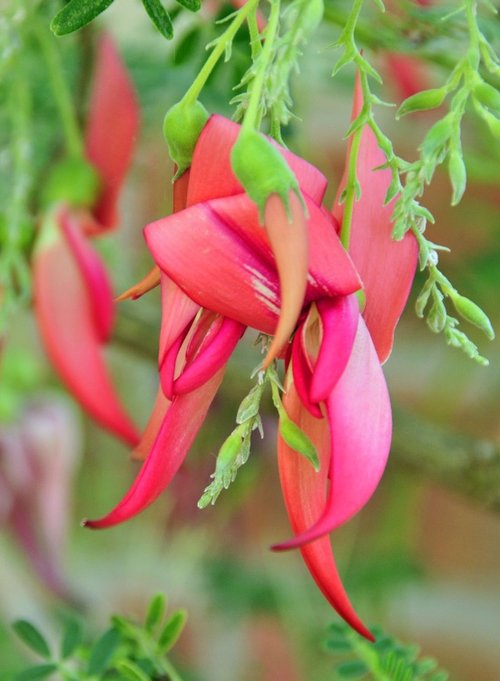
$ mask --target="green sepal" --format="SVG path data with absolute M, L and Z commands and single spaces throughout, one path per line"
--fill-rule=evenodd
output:
M 284 410 L 280 413 L 279 426 L 279 431 L 281 436 L 287 445 L 307 459 L 311 464 L 317 473 L 320 469 L 320 464 L 318 454 L 316 448 L 304 431 L 287 416 Z
M 80 158 L 66 158 L 55 166 L 50 173 L 47 181 L 41 193 L 41 207 L 46 208 L 58 202 L 64 202 L 73 207 L 84 207 L 88 208 L 94 205 L 99 195 L 101 184 L 99 176 L 93 166 L 85 160 Z
M 198 100 L 193 103 L 179 102 L 169 109 L 165 117 L 163 125 L 163 133 L 168 146 L 170 156 L 176 165 L 177 169 L 174 180 L 179 178 L 190 166 L 196 144 L 201 133 L 209 118 L 209 113 Z
M 289 197 L 290 191 L 294 191 L 303 203 L 303 200 L 296 177 L 279 151 L 260 133 L 254 130 L 242 130 L 231 152 L 231 161 L 232 169 L 248 195 L 258 206 L 260 224 L 264 223 L 264 212 L 267 199 L 273 194 L 279 195 L 289 213 Z

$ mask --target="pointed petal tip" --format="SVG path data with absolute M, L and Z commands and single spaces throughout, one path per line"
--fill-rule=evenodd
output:
M 114 302 L 121 302 L 125 300 L 136 300 L 138 299 L 159 285 L 161 277 L 160 270 L 156 265 L 154 268 L 139 281 L 114 299 Z

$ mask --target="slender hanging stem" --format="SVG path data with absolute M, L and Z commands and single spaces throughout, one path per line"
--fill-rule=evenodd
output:
M 256 75 L 251 87 L 249 103 L 242 125 L 242 130 L 252 130 L 260 127 L 261 109 L 261 98 L 267 71 L 273 56 L 273 48 L 278 32 L 280 12 L 280 0 L 272 0 L 271 11 L 266 29 L 264 46 L 258 58 L 257 71 Z
M 47 68 L 48 77 L 62 124 L 67 151 L 69 155 L 76 158 L 83 157 L 84 151 L 82 138 L 71 96 L 63 75 L 61 60 L 53 38 L 39 20 L 34 18 L 33 25 Z
M 187 104 L 192 104 L 196 101 L 218 61 L 231 43 L 240 27 L 258 6 L 260 0 L 248 0 L 244 6 L 235 14 L 233 19 L 226 31 L 219 37 L 213 49 L 198 75 L 187 91 L 181 101 Z

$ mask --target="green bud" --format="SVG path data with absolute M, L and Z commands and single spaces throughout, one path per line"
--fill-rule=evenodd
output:
M 500 112 L 500 92 L 494 87 L 485 82 L 480 82 L 474 89 L 473 93 L 477 100 L 490 109 Z
M 280 413 L 279 430 L 281 436 L 287 445 L 308 459 L 312 465 L 315 471 L 319 471 L 320 465 L 316 448 L 305 432 L 291 420 L 284 411 Z
M 199 137 L 210 115 L 203 105 L 197 100 L 194 104 L 181 101 L 170 108 L 165 117 L 163 125 L 163 133 L 168 146 L 170 157 L 178 167 L 174 179 L 178 178 L 190 167 L 195 147 Z
M 300 18 L 301 20 L 301 30 L 308 36 L 314 32 L 321 23 L 324 12 L 324 4 L 323 0 L 305 0 L 305 7 Z
M 434 288 L 432 292 L 434 300 L 427 318 L 427 324 L 433 333 L 438 333 L 442 332 L 446 325 L 447 317 L 446 307 L 442 301 L 442 295 Z
M 415 305 L 415 310 L 418 317 L 422 318 L 430 296 L 435 283 L 433 279 L 429 278 L 425 283 L 422 289 L 417 298 Z
M 251 390 L 241 403 L 237 413 L 236 420 L 237 424 L 242 424 L 254 417 L 259 413 L 259 408 L 264 386 L 263 384 L 256 384 Z
M 489 340 L 492 340 L 496 337 L 491 323 L 488 317 L 478 305 L 469 299 L 457 293 L 453 293 L 450 297 L 459 315 L 465 320 L 477 327 L 486 334 Z
M 450 153 L 449 157 L 448 166 L 449 175 L 453 191 L 451 204 L 454 206 L 460 202 L 466 187 L 467 178 L 465 165 L 461 152 L 454 148 Z
M 429 156 L 438 155 L 448 141 L 452 133 L 450 115 L 447 115 L 432 126 L 425 137 L 421 147 L 424 156 Z
M 444 88 L 437 88 L 421 91 L 411 96 L 404 101 L 399 108 L 396 114 L 397 119 L 409 113 L 426 110 L 434 109 L 440 106 L 443 102 L 447 94 L 447 90 Z
M 289 193 L 291 189 L 301 198 L 298 182 L 294 174 L 281 154 L 264 135 L 254 130 L 242 130 L 232 150 L 231 157 L 231 162 L 233 170 L 248 195 L 257 205 L 259 209 L 259 218 L 262 224 L 266 200 L 273 194 L 278 194 L 287 208 Z
M 53 168 L 43 189 L 41 197 L 42 206 L 46 208 L 52 204 L 63 201 L 74 207 L 90 207 L 96 203 L 100 189 L 100 180 L 98 174 L 92 165 L 84 159 L 78 158 L 67 158 Z

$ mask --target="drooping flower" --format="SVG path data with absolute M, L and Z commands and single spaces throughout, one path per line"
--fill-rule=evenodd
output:
M 114 313 L 112 288 L 103 263 L 90 244 L 88 237 L 99 234 L 114 227 L 117 221 L 116 202 L 129 165 L 138 124 L 138 110 L 133 87 L 111 39 L 104 34 L 99 44 L 86 133 L 86 161 L 68 159 L 61 164 L 62 169 L 51 182 L 47 209 L 42 221 L 40 235 L 33 258 L 34 302 L 39 330 L 50 360 L 64 383 L 79 402 L 97 422 L 130 444 L 137 444 L 139 437 L 136 430 L 118 399 L 106 366 L 103 350 L 112 330 Z
M 290 224 L 286 211 L 271 198 L 266 205 L 267 231 L 259 223 L 259 210 L 243 190 L 231 167 L 231 152 L 239 133 L 239 126 L 219 116 L 212 116 L 200 134 L 189 171 L 176 182 L 185 181 L 173 214 L 146 227 L 146 241 L 162 274 L 163 316 L 159 358 L 161 390 L 144 440 L 136 451 L 137 458 L 146 458 L 139 475 L 122 501 L 103 519 L 85 522 L 91 528 L 105 528 L 127 520 L 151 504 L 174 477 L 194 439 L 221 382 L 227 360 L 247 325 L 269 336 L 275 333 L 279 320 L 296 307 L 296 300 L 285 302 L 288 293 L 279 289 L 288 280 L 280 261 L 289 250 L 286 228 L 305 221 L 308 251 L 305 289 L 302 293 L 292 342 L 280 351 L 287 366 L 284 404 L 290 418 L 308 434 L 320 453 L 321 465 L 319 473 L 280 437 L 278 447 L 281 483 L 295 538 L 274 547 L 280 549 L 299 547 L 310 571 L 323 593 L 342 617 L 367 638 L 372 636 L 353 611 L 336 569 L 328 533 L 358 512 L 372 495 L 383 472 L 390 446 L 391 428 L 390 403 L 378 355 L 387 353 L 386 334 L 392 340 L 392 329 L 381 335 L 380 348 L 373 345 L 368 328 L 376 329 L 375 321 L 363 321 L 355 294 L 363 285 L 351 258 L 340 243 L 337 220 L 321 206 L 327 183 L 321 172 L 302 159 L 276 145 L 298 180 L 308 216 L 298 201 L 290 200 Z M 378 222 L 368 215 L 366 249 L 372 250 L 371 237 L 377 240 L 375 252 L 384 255 Z M 367 312 L 377 304 L 370 299 L 379 290 L 375 284 L 367 292 Z M 395 324 L 400 312 L 383 319 L 383 323 Z

